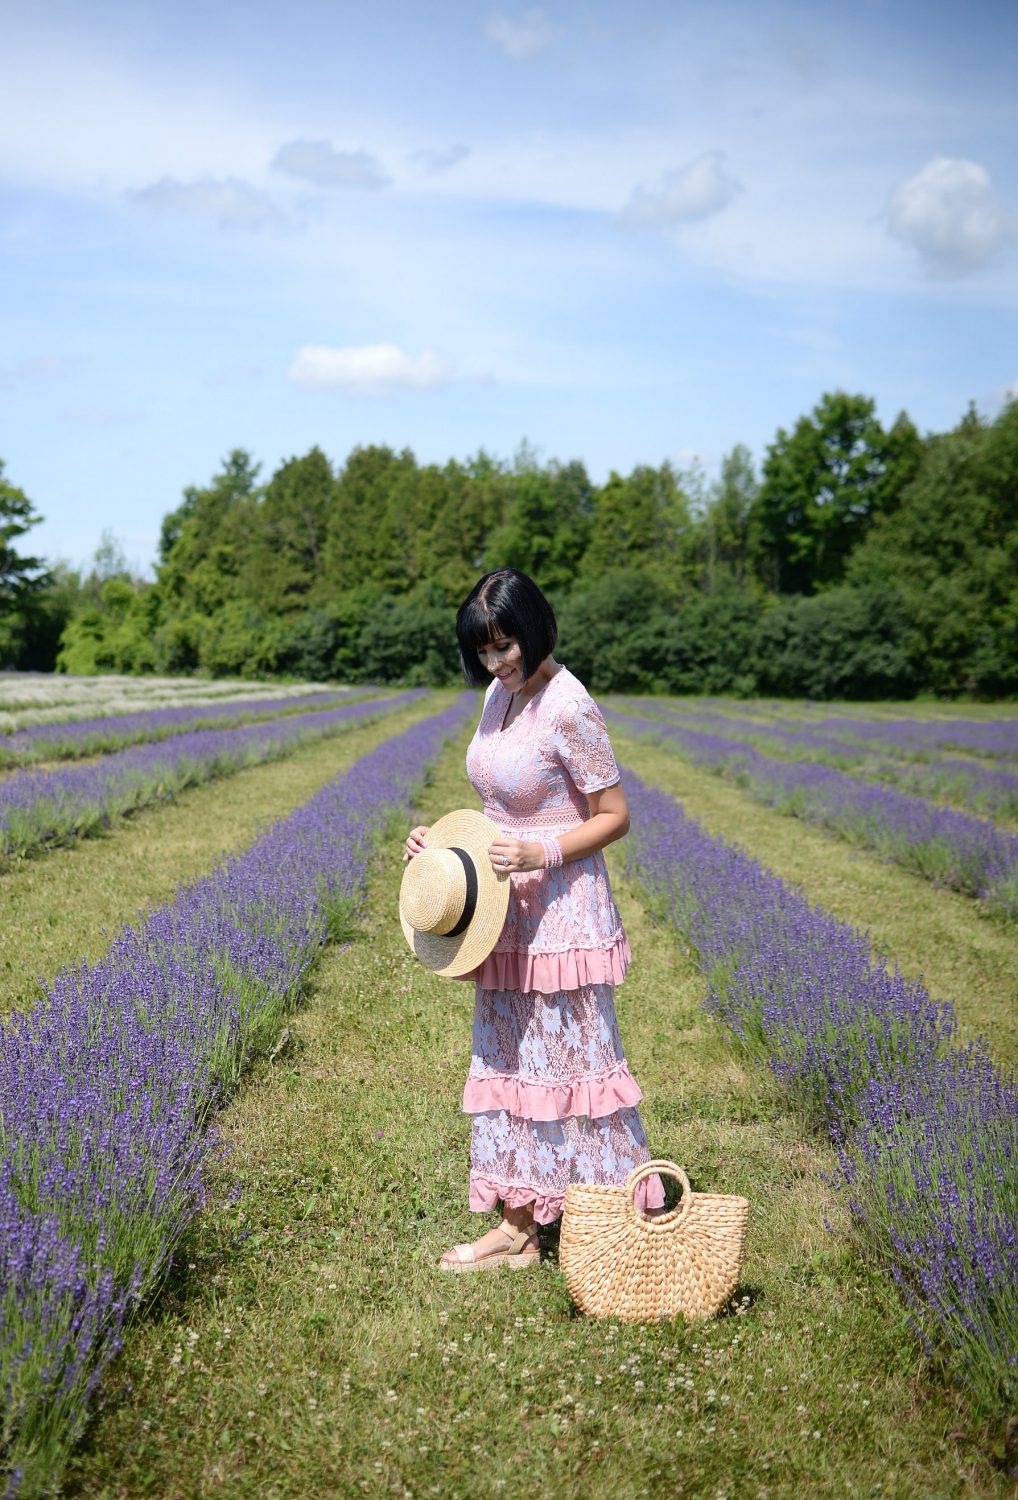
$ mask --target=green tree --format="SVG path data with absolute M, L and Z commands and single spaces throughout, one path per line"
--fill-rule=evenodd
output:
M 287 460 L 273 475 L 255 512 L 251 545 L 239 578 L 240 591 L 267 614 L 284 614 L 304 607 L 315 589 L 321 574 L 329 514 L 335 500 L 336 480 L 327 457 L 315 446 L 306 456 Z
M 165 622 L 181 614 L 207 615 L 238 593 L 238 578 L 248 556 L 255 531 L 255 519 L 260 492 L 257 483 L 259 468 L 244 449 L 234 449 L 207 488 L 187 487 L 182 504 L 163 519 L 157 575 Z
M 594 692 L 651 692 L 667 690 L 671 612 L 655 579 L 645 570 L 631 567 L 611 569 L 574 590 L 557 610 L 559 629 L 558 653 L 563 661 Z
M 953 431 L 932 437 L 925 445 L 922 461 L 895 511 L 880 520 L 850 562 L 847 581 L 859 587 L 872 584 L 896 588 L 903 595 L 911 632 L 911 656 L 921 667 L 924 682 L 945 696 L 967 693 L 990 695 L 1018 691 L 1018 402 L 1013 402 L 989 425 L 970 410 Z
M 747 571 L 750 519 L 759 489 L 750 450 L 744 445 L 738 443 L 722 461 L 719 479 L 710 487 L 703 522 L 703 544 L 707 587 L 712 590 L 727 578 L 740 585 L 746 581 Z
M 0 666 L 13 666 L 24 648 L 27 621 L 25 612 L 32 595 L 39 587 L 43 565 L 40 559 L 20 554 L 13 544 L 42 519 L 23 491 L 10 483 L 4 476 L 4 463 L 0 459 Z
M 875 403 L 867 397 L 839 392 L 824 395 L 811 414 L 800 419 L 791 435 L 781 429 L 768 449 L 761 484 L 750 510 L 749 547 L 758 576 L 765 586 L 781 593 L 809 593 L 841 580 L 847 560 L 879 514 L 892 511 L 903 488 L 915 471 L 921 452 L 921 439 L 906 416 L 899 417 L 890 435 L 884 432 L 875 414 Z
M 97 599 L 92 599 L 68 623 L 63 632 L 56 664 L 58 671 L 82 675 L 106 672 L 125 672 L 142 673 L 156 670 L 157 662 L 154 640 L 155 617 L 158 605 L 155 589 L 141 581 L 133 581 L 117 574 L 102 581 Z
M 583 559 L 581 574 L 584 581 L 593 580 L 616 568 L 638 568 L 655 581 L 661 592 L 675 600 L 692 586 L 695 573 L 695 530 L 688 503 L 674 468 L 666 462 L 657 469 L 640 465 L 624 478 L 613 470 L 607 482 L 595 495 L 588 547 Z
M 760 620 L 755 643 L 758 691 L 818 699 L 846 698 L 858 700 L 913 697 L 918 685 L 917 666 L 904 594 L 892 583 L 867 583 L 859 588 L 840 585 L 815 596 L 791 596 L 774 602 Z
M 21 647 L 14 665 L 22 670 L 45 672 L 54 671 L 63 633 L 70 620 L 82 609 L 85 597 L 80 574 L 64 561 L 51 564 L 37 586 L 29 592 L 22 605 L 24 627 Z
M 455 611 L 445 604 L 436 590 L 425 589 L 415 596 L 399 599 L 386 594 L 367 610 L 357 641 L 357 664 L 354 679 L 367 682 L 399 682 L 414 686 L 462 681 L 455 634 Z
M 505 477 L 505 511 L 502 523 L 491 531 L 485 551 L 488 567 L 515 566 L 532 577 L 549 592 L 570 588 L 588 544 L 594 507 L 594 489 L 583 465 L 576 460 L 563 466 L 555 462 L 542 469 L 532 451 L 525 444 L 518 452 L 511 471 Z
M 337 478 L 326 522 L 319 592 L 325 602 L 338 597 L 345 591 L 368 582 L 384 585 L 387 576 L 407 574 L 402 535 L 405 520 L 394 501 L 394 493 L 416 468 L 415 456 L 409 449 L 397 454 L 387 446 L 354 447 Z

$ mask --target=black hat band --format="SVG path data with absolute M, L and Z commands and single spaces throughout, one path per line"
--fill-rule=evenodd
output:
M 476 907 L 478 888 L 477 872 L 473 861 L 465 851 L 455 846 L 450 846 L 452 852 L 458 856 L 463 866 L 466 880 L 466 891 L 463 912 L 457 924 L 444 936 L 455 937 L 465 931 L 473 917 Z

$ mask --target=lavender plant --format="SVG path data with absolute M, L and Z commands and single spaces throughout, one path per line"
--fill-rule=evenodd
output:
M 657 699 L 616 699 L 622 711 L 658 718 L 685 730 L 716 732 L 741 745 L 774 750 L 784 758 L 813 761 L 857 772 L 861 779 L 892 783 L 920 796 L 960 804 L 992 817 L 1018 817 L 1018 775 L 998 764 L 988 764 L 973 751 L 970 758 L 940 754 L 935 737 L 941 726 L 916 721 L 905 744 L 899 744 L 895 726 L 868 744 L 799 724 L 775 724 L 716 711 L 675 709 Z
M 984 1042 L 957 1051 L 954 1007 L 933 1001 L 919 980 L 907 980 L 855 930 L 828 915 L 737 847 L 711 836 L 685 814 L 678 802 L 626 773 L 634 829 L 625 845 L 628 869 L 644 884 L 657 917 L 675 927 L 693 950 L 708 982 L 705 1006 L 736 1041 L 772 1069 L 798 1103 L 826 1126 L 839 1153 L 840 1179 L 862 1245 L 890 1267 L 927 1349 L 946 1350 L 954 1368 L 986 1408 L 1007 1412 L 1018 1396 L 1018 1086 L 992 1062 Z
M 267 700 L 263 697 L 220 704 L 186 705 L 106 715 L 35 726 L 0 737 L 0 768 L 28 765 L 42 760 L 71 759 L 106 753 L 144 742 L 153 742 L 186 732 L 202 729 L 228 729 L 248 723 L 350 704 L 363 694 L 322 690 L 296 697 Z
M 414 701 L 425 689 L 413 689 L 386 699 L 362 701 L 327 710 L 226 730 L 196 730 L 158 743 L 141 745 L 105 756 L 93 765 L 63 767 L 48 771 L 18 771 L 0 780 L 0 856 L 19 858 L 34 850 L 90 834 L 146 804 L 171 797 L 188 786 L 290 753 L 297 745 L 338 733 Z
M 925 797 L 934 797 L 971 808 L 992 818 L 1005 817 L 1018 819 L 1018 773 L 970 760 L 946 756 L 930 762 L 911 762 L 905 765 L 890 761 L 880 761 L 874 765 L 872 774 L 879 779 L 900 785 L 907 790 Z
M 637 716 L 608 713 L 619 727 L 673 748 L 699 765 L 730 775 L 757 800 L 821 826 L 896 861 L 926 877 L 981 899 L 988 910 L 1007 918 L 1018 914 L 1018 836 L 958 810 L 942 807 L 890 788 L 861 781 L 852 775 L 818 763 L 779 761 L 731 738 L 686 729 Z
M 992 721 L 937 717 L 923 718 L 917 715 L 898 719 L 857 714 L 832 714 L 816 716 L 815 712 L 804 714 L 801 705 L 798 712 L 786 702 L 772 701 L 756 703 L 758 711 L 780 715 L 786 726 L 793 716 L 804 730 L 829 736 L 838 743 L 869 746 L 898 755 L 926 759 L 945 749 L 989 757 L 1018 760 L 1018 714 L 999 718 Z M 736 722 L 732 707 L 743 710 L 746 705 L 719 699 L 701 699 L 693 712 L 721 721 Z
M 79 1434 L 100 1374 L 117 1349 L 125 1320 L 158 1285 L 184 1232 L 203 1202 L 210 1158 L 218 1151 L 212 1116 L 253 1054 L 273 1036 L 323 942 L 358 916 L 374 842 L 395 812 L 407 815 L 415 789 L 445 740 L 474 708 L 466 693 L 453 707 L 386 741 L 242 853 L 179 893 L 171 903 L 119 935 L 104 958 L 60 973 L 38 1006 L 0 1027 L 0 1270 L 5 1275 L 0 1330 L 0 1382 L 4 1395 L 3 1448 L 10 1493 L 38 1494 L 55 1481 L 69 1446 Z

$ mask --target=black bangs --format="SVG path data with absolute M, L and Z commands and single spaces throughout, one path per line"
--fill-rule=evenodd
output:
M 517 635 L 513 622 L 505 617 L 507 612 L 493 608 L 489 600 L 471 597 L 462 607 L 457 622 L 457 634 L 461 648 L 475 652 L 492 641 L 504 637 Z M 483 673 L 486 680 L 489 674 Z
M 535 582 L 517 569 L 505 568 L 484 575 L 474 587 L 458 611 L 456 626 L 462 666 L 467 682 L 475 686 L 488 684 L 492 677 L 481 664 L 477 655 L 478 649 L 503 636 L 514 636 L 520 644 L 525 679 L 529 679 L 540 664 L 553 651 L 557 637 L 557 624 L 550 604 Z

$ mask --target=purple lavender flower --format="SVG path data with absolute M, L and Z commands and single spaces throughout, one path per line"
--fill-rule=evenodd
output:
M 17 771 L 0 780 L 0 855 L 19 857 L 32 850 L 85 835 L 152 801 L 168 798 L 184 788 L 240 768 L 284 755 L 300 744 L 335 733 L 400 708 L 420 697 L 425 689 L 413 689 L 386 699 L 362 701 L 331 709 L 228 730 L 200 730 L 109 754 L 94 764 L 43 771 Z
M 995 1067 L 983 1042 L 955 1051 L 956 1021 L 952 1005 L 933 1002 L 919 980 L 907 980 L 854 929 L 834 919 L 739 849 L 707 834 L 676 802 L 626 771 L 633 828 L 625 847 L 628 869 L 644 884 L 657 917 L 675 927 L 692 948 L 709 986 L 704 1006 L 738 1042 L 770 1067 L 795 1098 L 826 1126 L 839 1152 L 842 1185 L 861 1235 L 892 1271 L 925 1345 L 946 1348 L 977 1399 L 993 1410 L 1008 1410 L 1018 1398 L 1018 1096 L 1015 1078 Z
M 6 736 L 0 736 L 0 766 L 24 765 L 43 759 L 70 759 L 108 752 L 142 742 L 153 741 L 196 729 L 224 729 L 255 721 L 273 719 L 294 713 L 348 704 L 377 689 L 368 688 L 342 693 L 329 689 L 291 698 L 234 700 L 228 703 L 177 706 L 64 721 L 24 728 Z
M 124 929 L 101 960 L 62 971 L 33 1010 L 0 1026 L 0 1237 L 0 1267 L 6 1284 L 0 1366 L 6 1413 L 4 1435 L 11 1494 L 22 1483 L 35 1492 L 53 1483 L 132 1305 L 154 1288 L 205 1194 L 208 1166 L 218 1147 L 210 1118 L 254 1051 L 275 1036 L 282 1013 L 298 996 L 310 965 L 330 930 L 359 913 L 375 843 L 393 815 L 408 816 L 414 792 L 444 741 L 474 710 L 473 694 L 465 693 L 453 707 L 384 742 L 246 850 L 187 888 L 138 927 Z
M 846 839 L 865 845 L 929 878 L 985 900 L 1008 916 L 1018 872 L 1018 836 L 970 815 L 886 787 L 861 781 L 851 774 L 817 763 L 776 760 L 737 740 L 607 710 L 609 718 L 623 730 L 657 739 L 663 746 L 672 746 L 696 763 L 728 774 L 760 801 L 834 831 Z

